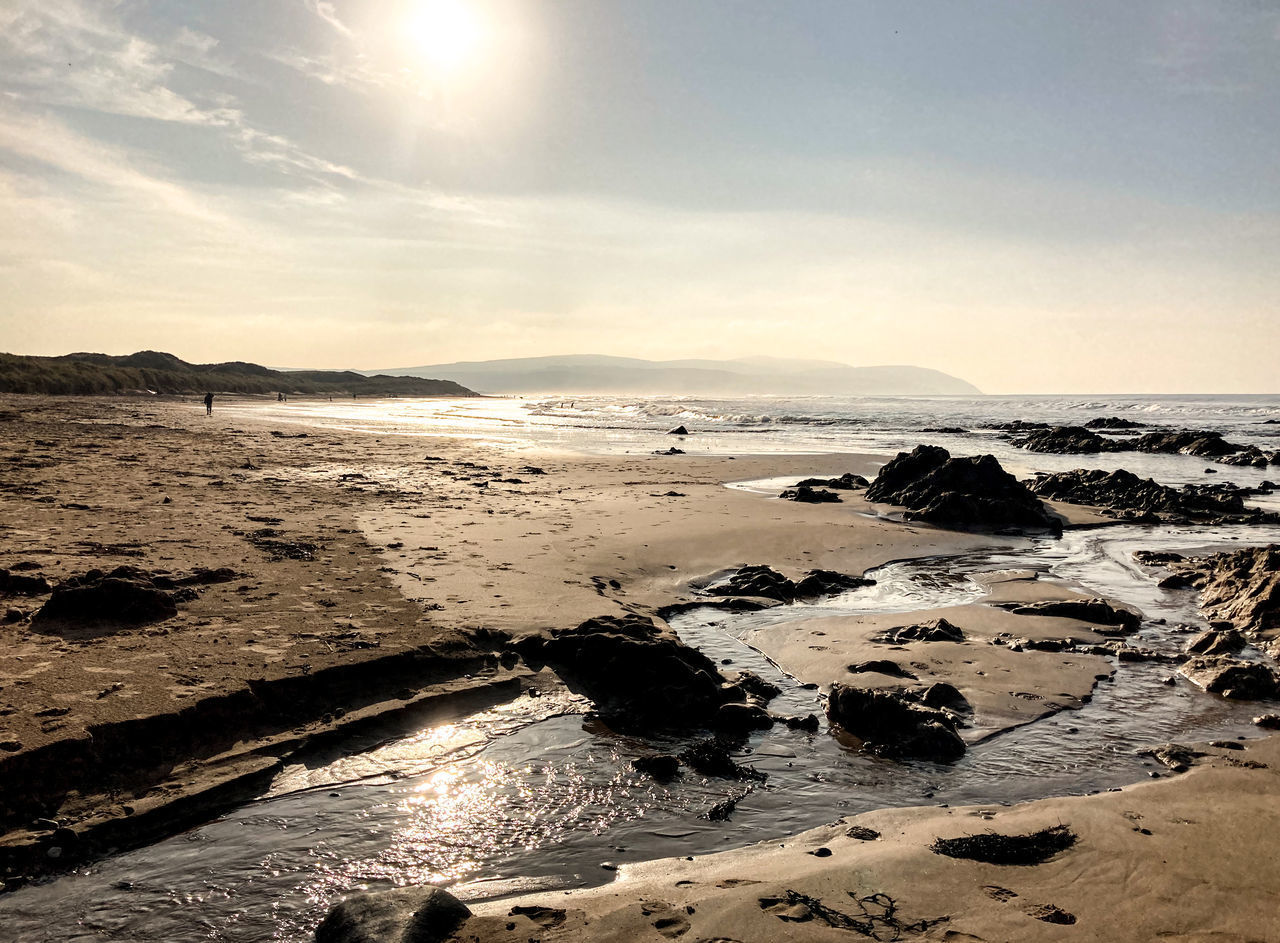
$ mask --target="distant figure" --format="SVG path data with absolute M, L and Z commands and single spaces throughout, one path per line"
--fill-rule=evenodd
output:
M 211 415 L 214 396 L 213 392 L 207 392 L 204 398 L 204 402 L 206 407 L 206 415 Z

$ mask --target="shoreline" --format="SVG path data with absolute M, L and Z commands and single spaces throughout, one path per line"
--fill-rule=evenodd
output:
M 39 816 L 10 804 L 0 860 L 9 888 L 39 873 L 32 862 L 57 870 L 105 852 L 138 844 L 210 817 L 260 788 L 286 760 L 363 723 L 458 709 L 469 690 L 491 686 L 494 697 L 538 683 L 523 668 L 498 664 L 508 642 L 604 616 L 639 615 L 656 618 L 702 601 L 690 584 L 746 564 L 765 563 L 791 578 L 813 568 L 857 574 L 889 562 L 1019 545 L 1021 539 L 951 531 L 872 516 L 860 496 L 823 507 L 775 501 L 724 485 L 726 481 L 809 474 L 830 467 L 864 474 L 881 460 L 866 455 L 609 456 L 511 451 L 464 441 L 379 433 L 342 438 L 324 426 L 296 436 L 239 417 L 210 428 L 184 404 L 40 401 L 6 422 L 13 479 L 0 497 L 0 520 L 7 542 L 0 568 L 31 560 L 53 582 L 95 566 L 131 565 L 172 572 L 227 565 L 236 579 L 200 588 L 171 621 L 89 637 L 35 633 L 25 620 L 7 626 L 20 640 L 0 661 L 0 724 L 21 748 L 0 755 L 0 776 L 24 758 L 60 744 L 103 745 L 113 727 L 173 715 L 217 697 L 247 690 L 259 702 L 258 724 L 271 713 L 271 686 L 294 684 L 332 697 L 294 706 L 300 712 L 238 745 L 213 743 L 190 753 L 186 769 L 179 749 L 151 756 L 136 780 L 116 782 L 111 793 L 81 798 L 57 828 L 20 834 L 11 826 Z M 841 624 L 843 647 L 806 668 L 792 651 L 775 659 L 788 673 L 824 686 L 862 654 L 866 632 L 909 621 L 910 612 Z M 982 601 L 966 628 L 982 641 L 1013 619 L 1029 637 L 1088 636 L 1085 624 L 1002 613 Z M 996 722 L 1003 689 L 983 692 L 942 662 L 930 661 L 929 679 L 953 680 Z M 1036 651 L 1037 671 L 1023 652 L 1016 661 L 1025 682 L 1061 675 L 1064 657 Z M 397 697 L 375 700 L 367 685 L 398 658 L 405 662 Z M 1114 524 L 1087 509 L 1059 506 L 1078 527 Z M 1075 655 L 1091 684 L 1072 688 L 1076 701 L 1090 690 L 1103 658 Z M 350 714 L 325 720 L 340 685 L 349 685 Z M 1041 579 L 1033 598 L 1069 598 L 1070 588 Z M 278 558 L 279 544 L 312 546 L 311 559 Z M 998 647 L 983 644 L 970 653 L 987 664 Z M 77 790 L 94 778 L 82 757 Z

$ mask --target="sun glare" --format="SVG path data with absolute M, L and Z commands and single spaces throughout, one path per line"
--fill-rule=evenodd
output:
M 475 7 L 463 0 L 420 0 L 412 9 L 405 24 L 406 38 L 422 65 L 432 71 L 446 75 L 459 71 L 475 59 L 484 39 L 483 23 Z

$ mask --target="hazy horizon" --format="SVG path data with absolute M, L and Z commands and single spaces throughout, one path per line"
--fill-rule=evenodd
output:
M 1205 2 L 987 5 L 982 16 L 948 3 L 619 0 L 296 0 L 205 5 L 172 0 L 14 0 L 0 9 L 0 259 L 0 349 L 19 354 L 171 352 L 192 363 L 237 360 L 313 369 L 375 369 L 580 352 L 651 359 L 817 358 L 862 366 L 906 364 L 943 371 L 992 394 L 1271 393 L 1280 338 L 1280 171 L 1274 105 L 1280 81 L 1280 8 Z

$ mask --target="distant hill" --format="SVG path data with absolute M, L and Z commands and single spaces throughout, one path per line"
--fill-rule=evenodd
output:
M 791 360 L 763 357 L 734 360 L 684 360 L 658 361 L 595 355 L 574 355 L 441 364 L 382 370 L 383 374 L 402 376 L 430 376 L 450 379 L 479 391 L 493 393 L 633 393 L 687 395 L 803 394 L 834 395 L 980 395 L 981 391 L 965 381 L 936 370 L 912 366 L 855 367 L 833 361 Z
M 167 352 L 143 351 L 125 356 L 114 356 L 97 353 L 75 353 L 54 357 L 20 356 L 0 353 L 0 392 L 86 395 L 146 391 L 171 394 L 209 392 L 251 394 L 353 394 L 376 396 L 474 396 L 471 390 L 453 381 L 407 375 L 368 375 L 351 371 L 279 371 L 251 363 L 191 364 Z

